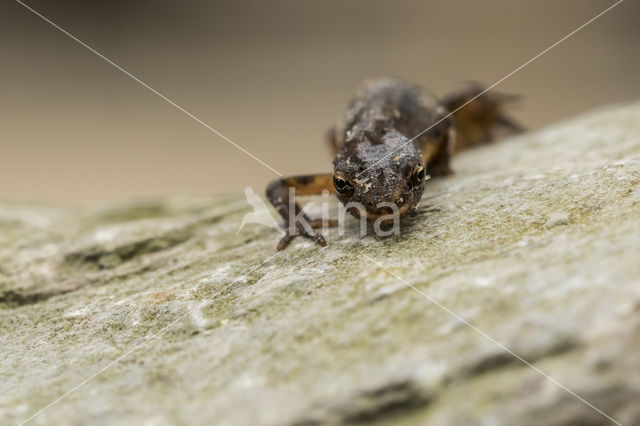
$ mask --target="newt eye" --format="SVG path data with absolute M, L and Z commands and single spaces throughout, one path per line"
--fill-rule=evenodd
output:
M 347 181 L 341 178 L 334 176 L 333 181 L 334 186 L 337 192 L 341 194 L 346 195 L 353 192 L 354 189 L 352 185 Z
M 415 167 L 409 179 L 410 184 L 416 186 L 424 182 L 426 178 L 426 171 L 423 165 L 420 165 Z

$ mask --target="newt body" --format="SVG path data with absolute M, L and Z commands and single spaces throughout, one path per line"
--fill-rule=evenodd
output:
M 359 88 L 335 127 L 328 132 L 329 143 L 334 152 L 334 174 L 308 175 L 284 178 L 272 182 L 267 189 L 267 197 L 284 219 L 286 232 L 278 246 L 279 250 L 285 248 L 296 235 L 309 237 L 324 247 L 327 241 L 315 230 L 323 225 L 321 221 L 309 219 L 291 198 L 289 188 L 295 188 L 295 195 L 308 195 L 319 194 L 324 190 L 334 193 L 351 214 L 371 221 L 394 214 L 403 215 L 415 208 L 420 200 L 429 176 L 437 177 L 451 173 L 450 159 L 453 152 L 492 140 L 494 130 L 500 127 L 515 132 L 521 128 L 503 113 L 503 104 L 513 97 L 486 93 L 474 99 L 483 90 L 478 86 L 473 86 L 444 98 L 441 102 L 425 90 L 402 79 L 387 78 L 367 81 Z M 297 223 L 291 223 L 291 217 L 299 217 Z

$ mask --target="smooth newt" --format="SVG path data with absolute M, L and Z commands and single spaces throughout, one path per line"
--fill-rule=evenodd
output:
M 521 126 L 504 113 L 504 105 L 517 97 L 496 93 L 483 93 L 483 88 L 475 84 L 438 100 L 424 89 L 398 78 L 385 78 L 365 81 L 357 91 L 337 125 L 328 131 L 328 141 L 334 153 L 334 173 L 296 176 L 278 179 L 268 185 L 266 195 L 284 220 L 285 235 L 278 244 L 278 250 L 284 249 L 295 236 L 302 235 L 323 246 L 327 245 L 324 237 L 316 230 L 324 225 L 321 219 L 311 220 L 291 197 L 289 188 L 295 188 L 295 195 L 314 195 L 326 190 L 335 195 L 344 206 L 359 203 L 360 208 L 346 208 L 352 215 L 372 221 L 391 212 L 386 203 L 393 203 L 401 216 L 415 208 L 420 200 L 428 177 L 446 176 L 451 173 L 450 158 L 456 152 L 493 140 L 495 131 L 499 129 L 516 132 L 521 130 Z M 330 220 L 329 226 L 337 226 L 337 220 Z M 301 219 L 292 224 L 291 217 Z

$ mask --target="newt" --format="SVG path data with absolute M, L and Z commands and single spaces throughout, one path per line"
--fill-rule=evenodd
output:
M 354 217 L 363 218 L 370 222 L 393 211 L 402 216 L 416 208 L 422 196 L 428 178 L 451 175 L 450 160 L 453 154 L 469 148 L 493 141 L 497 130 L 519 132 L 523 128 L 504 112 L 504 106 L 518 97 L 499 93 L 485 92 L 481 85 L 473 84 L 439 99 L 424 89 L 400 78 L 380 78 L 366 81 L 359 87 L 335 126 L 328 131 L 327 138 L 334 155 L 333 173 L 315 174 L 286 177 L 271 182 L 266 189 L 266 196 L 284 220 L 285 234 L 277 246 L 278 251 L 286 248 L 297 235 L 309 238 L 321 246 L 326 246 L 326 240 L 317 230 L 323 226 L 322 219 L 310 219 L 294 199 L 294 194 L 303 196 L 320 194 L 325 190 L 335 195 Z M 328 220 L 328 226 L 337 226 L 337 220 Z M 394 211 L 389 208 L 390 203 L 397 207 Z

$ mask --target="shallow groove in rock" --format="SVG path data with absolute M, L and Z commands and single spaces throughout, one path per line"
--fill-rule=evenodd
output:
M 63 290 L 55 290 L 40 292 L 27 292 L 23 293 L 13 290 L 8 290 L 0 293 L 0 307 L 11 308 L 15 308 L 27 305 L 43 302 L 55 296 L 62 295 L 74 290 L 75 289 L 65 289 Z
M 325 409 L 320 414 L 295 421 L 291 426 L 312 426 L 326 424 L 343 424 L 347 425 L 368 424 L 388 420 L 398 415 L 404 415 L 418 409 L 423 409 L 433 401 L 433 397 L 417 383 L 412 380 L 408 379 L 389 383 L 373 389 L 363 391 L 341 403 Z
M 101 246 L 94 246 L 72 252 L 65 255 L 64 260 L 65 264 L 74 268 L 79 268 L 88 267 L 99 270 L 115 268 L 121 264 L 141 256 L 169 249 L 178 245 L 184 242 L 190 238 L 192 233 L 190 229 L 177 229 L 158 236 L 146 238 L 120 245 L 113 248 L 108 248 Z

